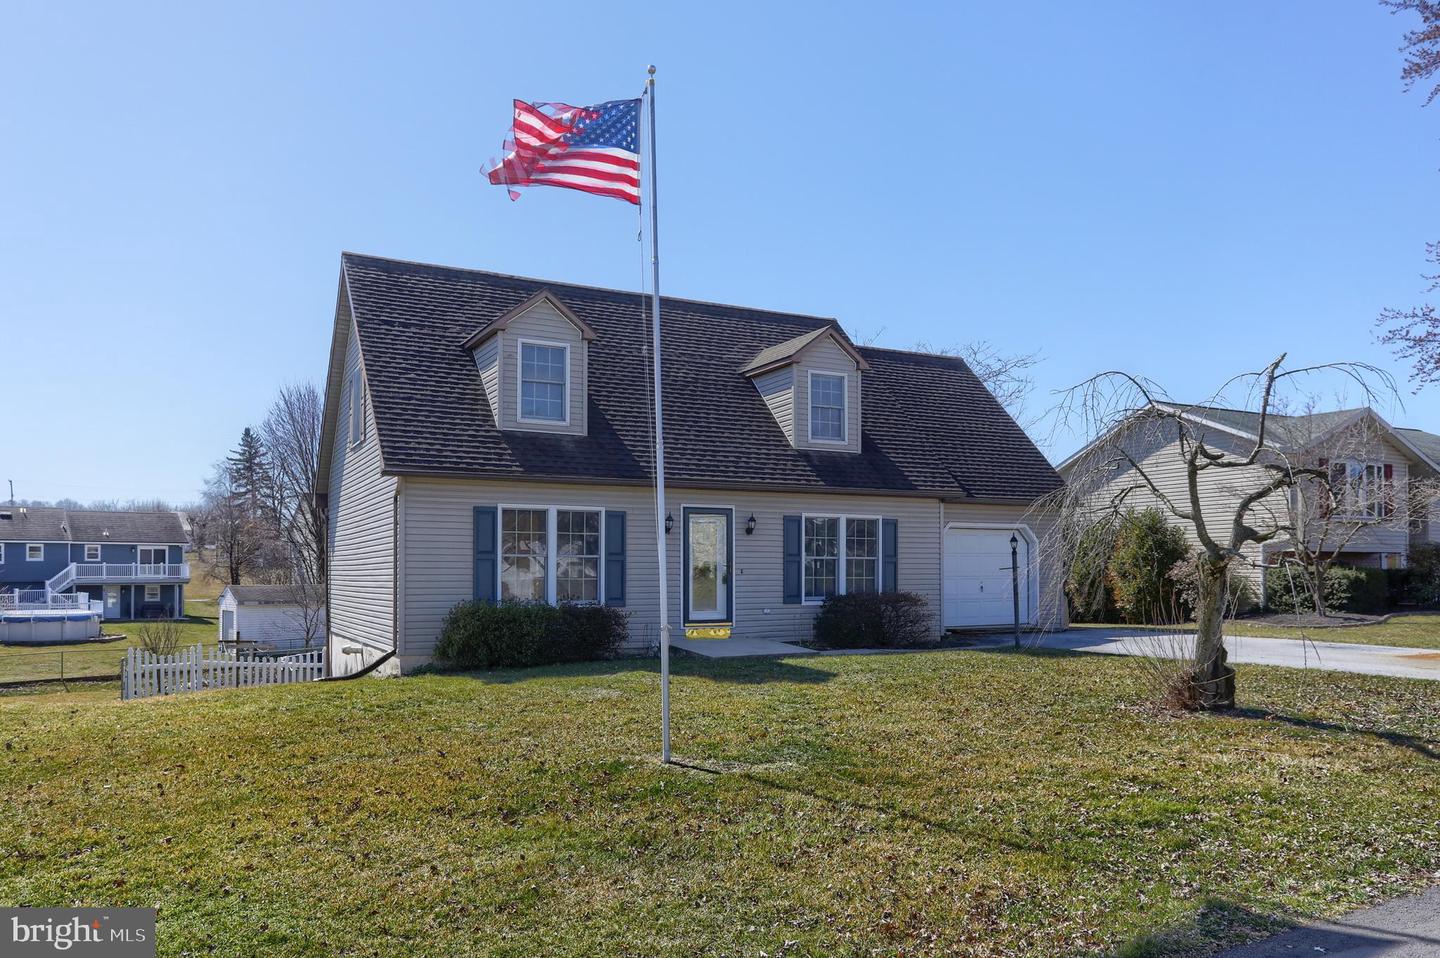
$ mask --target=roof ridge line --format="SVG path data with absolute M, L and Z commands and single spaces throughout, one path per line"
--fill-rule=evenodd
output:
M 466 273 L 474 273 L 494 277 L 538 283 L 551 286 L 559 286 L 644 297 L 650 294 L 641 291 L 573 282 L 520 274 L 513 274 L 473 267 L 454 266 L 347 250 L 342 250 L 342 257 L 351 256 L 422 267 Z M 791 312 L 770 308 L 714 301 L 664 294 L 662 300 L 774 315 L 795 319 L 813 320 L 842 325 L 837 317 L 817 314 Z

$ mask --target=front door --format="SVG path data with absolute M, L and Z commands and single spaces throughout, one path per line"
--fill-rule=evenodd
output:
M 687 508 L 685 512 L 685 622 L 730 622 L 732 601 L 731 566 L 731 510 L 725 509 Z
M 104 610 L 103 615 L 105 619 L 118 619 L 121 614 L 121 594 L 119 586 L 104 586 Z

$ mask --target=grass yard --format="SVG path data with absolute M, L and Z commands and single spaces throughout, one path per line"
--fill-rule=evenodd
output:
M 140 622 L 104 622 L 101 630 L 106 635 L 117 634 L 122 637 L 110 641 L 88 642 L 44 646 L 0 645 L 0 683 L 46 680 L 60 677 L 77 678 L 118 674 L 126 648 L 139 644 Z M 182 645 L 192 646 L 198 643 L 213 647 L 218 638 L 214 600 L 186 600 L 188 618 L 178 623 Z
M 675 752 L 689 767 L 665 768 L 656 763 L 658 680 L 652 661 L 217 692 L 120 704 L 113 689 L 0 698 L 0 903 L 158 905 L 160 954 L 288 955 L 1012 955 L 1197 954 L 1295 917 L 1329 914 L 1440 879 L 1440 691 L 1434 683 L 1241 666 L 1244 714 L 1173 717 L 1148 711 L 1138 671 L 1109 656 L 971 652 L 676 663 Z
M 1242 619 L 1226 624 L 1226 634 L 1271 638 L 1302 639 L 1313 641 L 1385 645 L 1409 648 L 1440 650 L 1440 613 L 1429 612 L 1398 615 L 1383 623 L 1329 628 L 1295 628 L 1248 622 Z M 1082 624 L 1076 623 L 1075 628 L 1118 628 L 1114 625 Z M 1193 625 L 1172 627 L 1180 630 L 1193 631 Z

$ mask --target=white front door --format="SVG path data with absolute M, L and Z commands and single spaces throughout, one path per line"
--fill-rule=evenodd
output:
M 1020 609 L 1020 623 L 1027 624 L 1030 620 L 1030 549 L 1026 536 L 1014 529 L 985 529 L 949 527 L 945 531 L 943 567 L 943 623 L 945 628 L 968 628 L 1012 625 L 1014 620 L 1010 537 L 1016 537 Z
M 686 510 L 687 621 L 727 621 L 730 615 L 729 512 Z
M 104 586 L 104 619 L 114 619 L 119 617 L 121 612 L 121 595 L 119 586 Z

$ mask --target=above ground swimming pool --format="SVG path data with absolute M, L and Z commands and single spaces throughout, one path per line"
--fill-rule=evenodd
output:
M 100 614 L 95 612 L 70 610 L 14 610 L 0 612 L 0 644 L 38 644 L 70 642 L 96 638 L 100 635 Z

